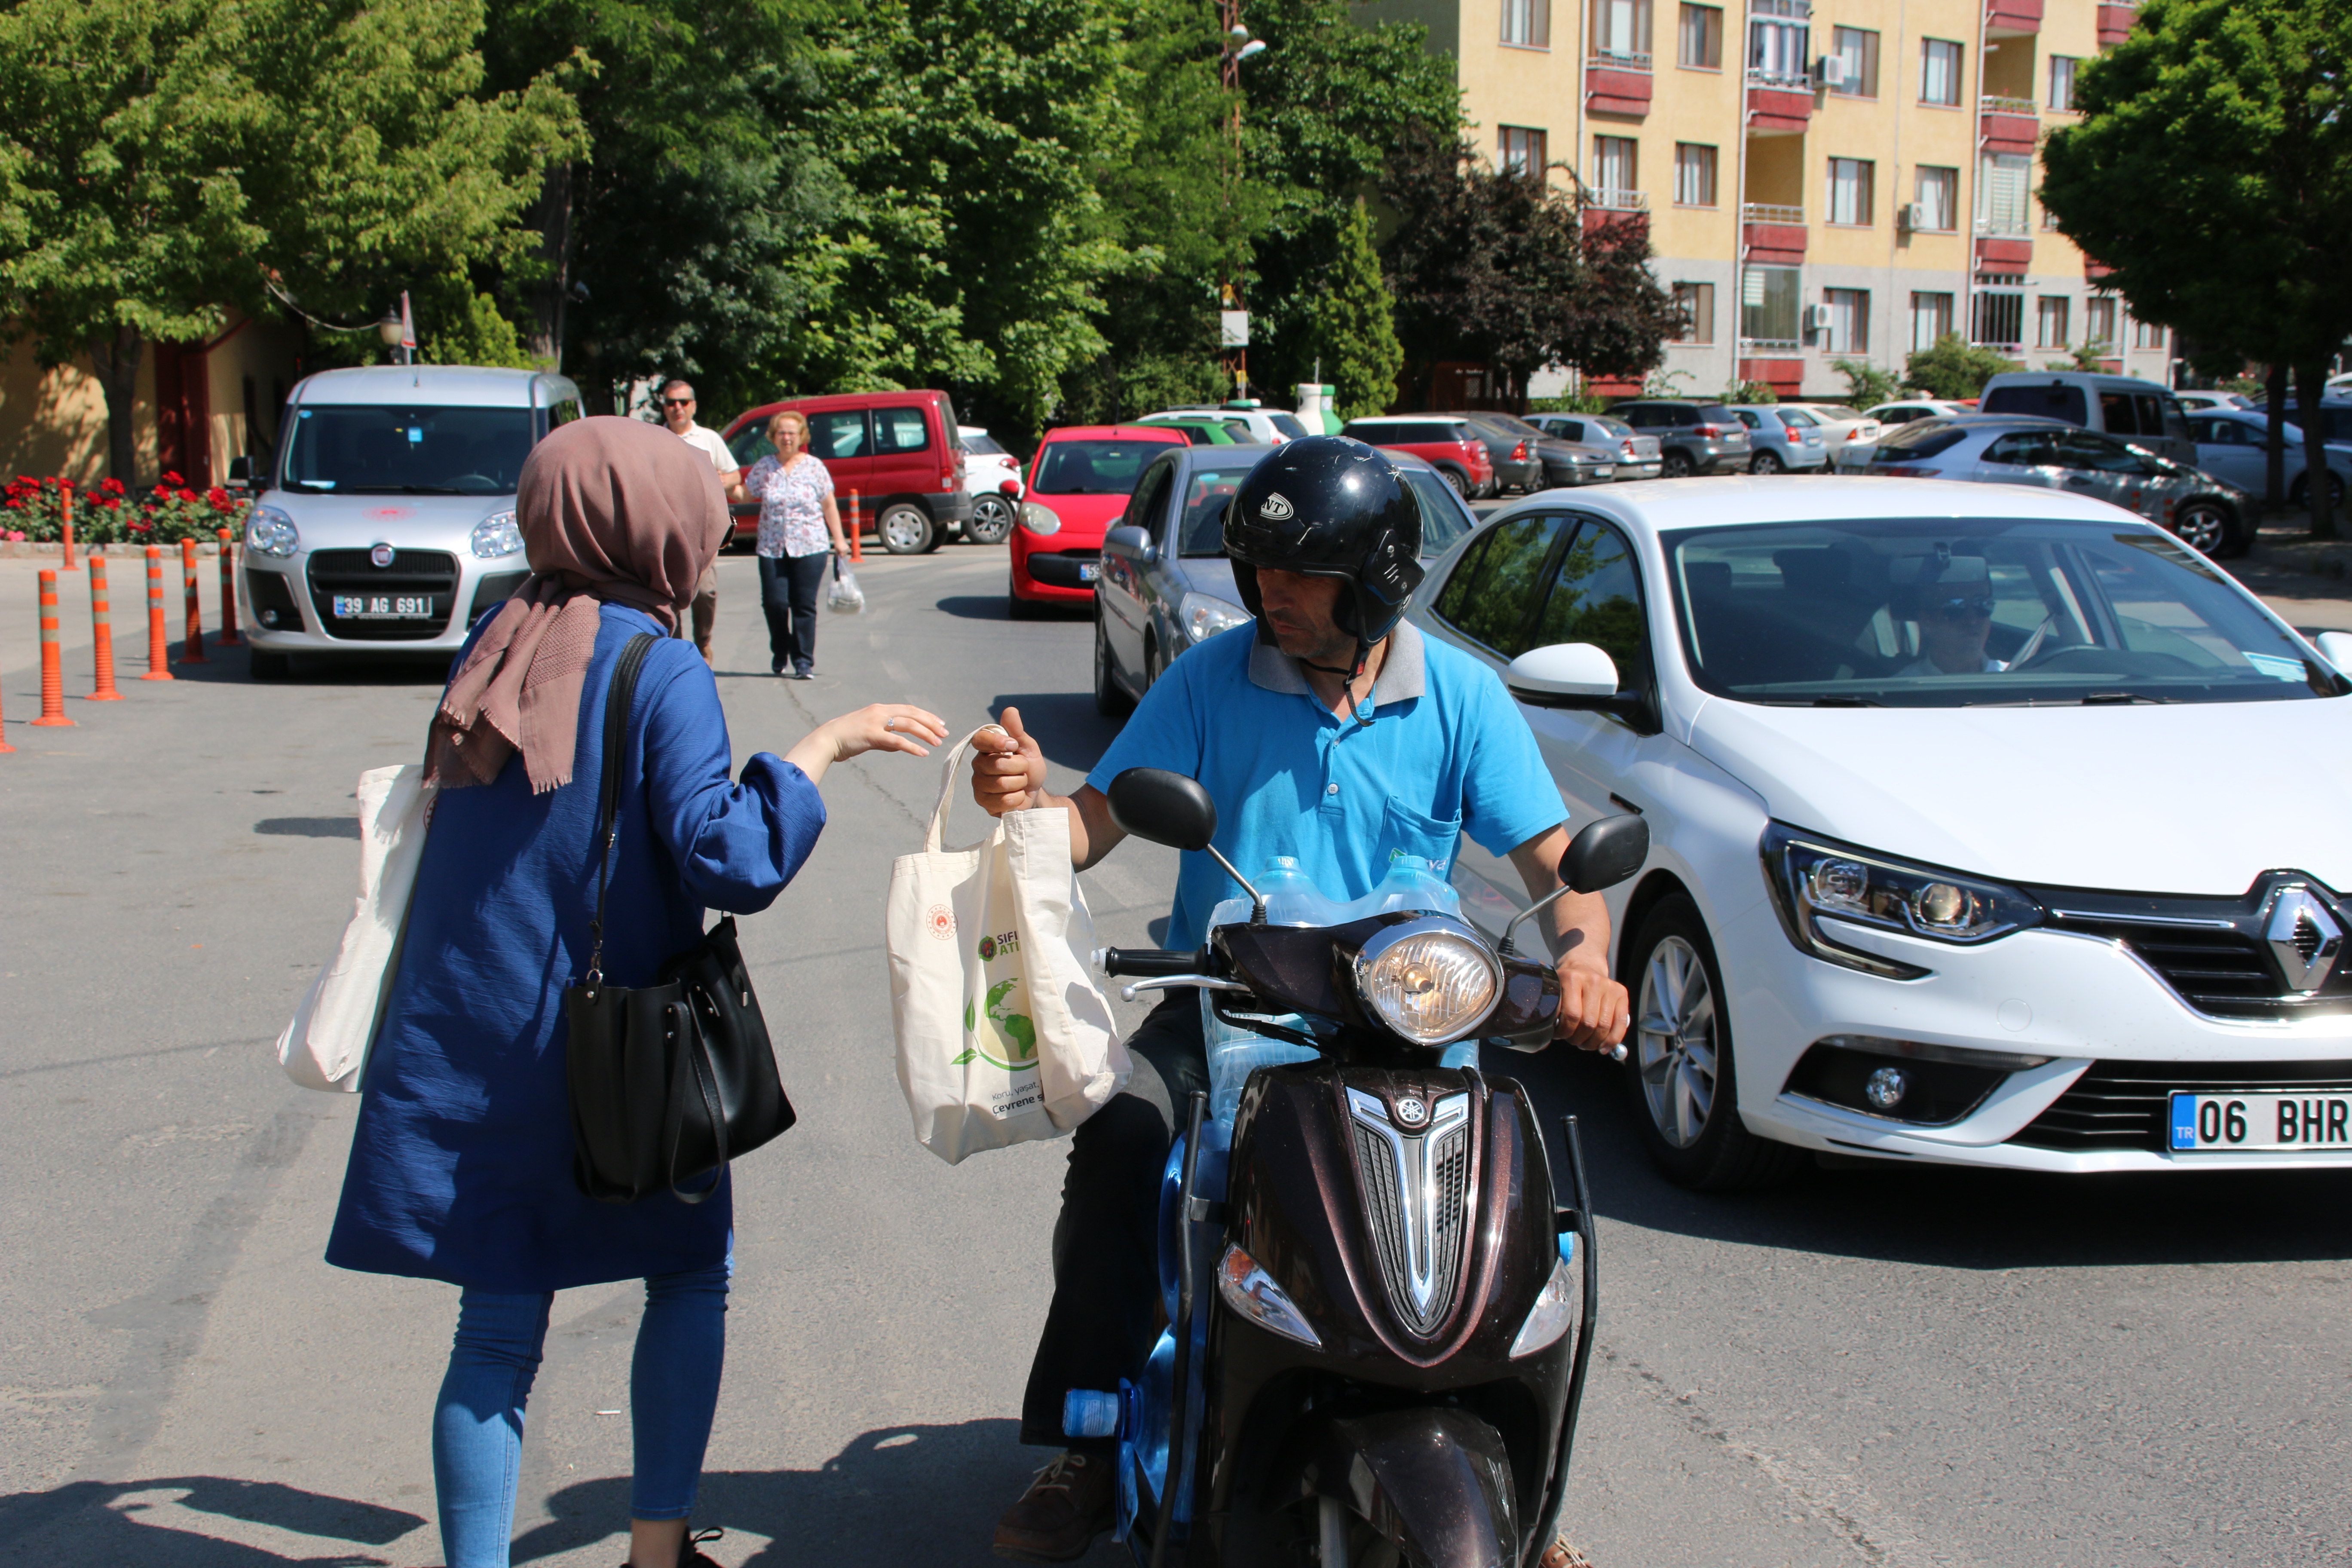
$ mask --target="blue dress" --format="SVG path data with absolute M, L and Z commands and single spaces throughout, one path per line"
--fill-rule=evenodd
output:
M 666 1194 L 626 1206 L 592 1201 L 573 1186 L 562 991 L 586 969 L 595 895 L 593 842 L 604 758 L 604 700 L 620 650 L 631 636 L 661 628 L 641 611 L 606 604 L 585 683 L 572 783 L 534 796 L 518 756 L 493 783 L 440 795 L 421 859 L 402 962 L 366 1071 L 358 1121 L 326 1260 L 356 1270 L 436 1279 L 496 1292 L 530 1293 L 709 1267 L 725 1258 L 731 1225 L 731 1193 L 689 1206 Z M 707 906 L 746 915 L 767 908 L 804 861 L 826 820 L 819 793 L 799 767 L 766 752 L 752 756 L 736 783 L 725 719 L 712 675 L 689 642 L 664 637 L 645 661 L 629 721 L 605 932 L 604 973 L 616 985 L 650 984 L 665 961 L 700 940 Z

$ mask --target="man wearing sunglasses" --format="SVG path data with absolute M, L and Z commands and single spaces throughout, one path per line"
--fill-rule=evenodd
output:
M 696 422 L 697 399 L 692 385 L 676 378 L 662 386 L 660 399 L 664 421 L 668 429 L 710 458 L 723 487 L 731 487 L 740 481 L 740 468 L 719 434 Z M 695 645 L 708 664 L 712 662 L 717 604 L 715 561 L 699 578 L 691 605 L 691 617 Z
M 1919 630 L 1921 656 L 1897 672 L 1899 676 L 1977 675 L 2006 671 L 2008 665 L 1985 652 L 1994 602 L 1987 564 L 1981 557 L 1955 556 L 1940 561 L 1922 561 L 1915 569 L 1921 579 L 1915 587 L 1914 608 Z

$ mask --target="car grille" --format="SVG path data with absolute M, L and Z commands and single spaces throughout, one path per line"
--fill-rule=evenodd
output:
M 459 569 L 455 556 L 444 551 L 394 550 L 391 563 L 383 567 L 374 566 L 368 549 L 328 549 L 312 552 L 308 560 L 309 584 L 320 629 L 329 637 L 373 641 L 429 640 L 444 632 L 453 613 Z M 336 616 L 332 604 L 337 595 L 379 596 L 432 596 L 432 614 L 422 619 Z
M 2097 1060 L 2056 1101 L 2009 1142 L 2024 1146 L 2069 1152 L 2109 1151 L 2162 1152 L 2166 1149 L 2169 1095 L 2175 1092 L 2211 1092 L 2352 1085 L 2352 1060 L 2273 1062 L 2180 1063 Z
M 2266 938 L 2273 904 L 2285 890 L 2301 888 L 2334 913 L 2340 932 L 2347 921 L 2331 891 L 2299 873 L 2268 873 L 2238 899 L 2158 897 L 2036 889 L 2032 894 L 2049 910 L 2048 928 L 2113 941 L 2145 963 L 2192 1010 L 2216 1018 L 2280 1020 L 2352 1014 L 2352 952 L 2341 952 L 2316 989 L 2291 986 Z M 2295 924 L 2293 939 L 2305 960 L 2313 957 L 2324 937 L 2307 920 Z
M 1425 1182 L 1429 1189 L 1429 1267 L 1434 1288 L 1424 1310 L 1414 1300 L 1405 1208 L 1411 1198 L 1403 1184 L 1407 1177 L 1388 1141 L 1359 1121 L 1351 1121 L 1367 1202 L 1367 1217 L 1388 1294 L 1401 1320 L 1416 1333 L 1433 1336 L 1454 1305 L 1466 1234 L 1464 1221 L 1469 1173 L 1470 1131 L 1467 1122 L 1439 1136 L 1428 1160 Z M 1406 1138 L 1407 1148 L 1422 1140 Z

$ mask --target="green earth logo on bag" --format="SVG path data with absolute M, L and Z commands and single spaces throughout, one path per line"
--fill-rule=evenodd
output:
M 1034 1022 L 1027 1015 L 1005 1011 L 1008 997 L 1022 983 L 1018 976 L 992 984 L 985 996 L 986 1018 L 978 1016 L 978 1004 L 968 1002 L 963 1020 L 967 1038 L 974 1042 L 953 1060 L 953 1065 L 966 1065 L 980 1059 L 1008 1071 L 1034 1070 L 1037 1064 L 1035 1033 Z

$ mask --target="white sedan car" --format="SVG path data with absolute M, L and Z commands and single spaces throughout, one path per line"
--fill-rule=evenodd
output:
M 1634 994 L 1625 1083 L 1647 1146 L 1670 1177 L 1698 1189 L 1759 1184 L 1812 1152 L 2054 1172 L 2352 1165 L 2352 637 L 2314 647 L 2163 531 L 2108 504 L 2053 493 L 1922 480 L 1727 478 L 1532 497 L 1502 509 L 1434 566 L 1412 614 L 1420 626 L 1505 673 L 1576 821 L 1638 810 L 1653 827 L 1645 870 L 1611 893 L 1615 971 Z M 1453 878 L 1482 925 L 1509 918 L 1517 878 L 1465 838 Z M 2285 767 L 2301 782 L 2294 802 L 2245 808 L 2247 770 Z

